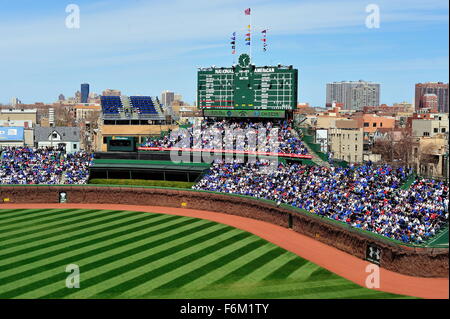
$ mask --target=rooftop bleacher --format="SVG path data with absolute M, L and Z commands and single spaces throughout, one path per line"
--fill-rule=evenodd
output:
M 150 114 L 157 115 L 158 113 L 155 107 L 155 105 L 151 97 L 149 96 L 130 96 L 131 105 L 136 109 L 138 114 Z
M 100 99 L 101 99 L 102 111 L 104 115 L 118 115 L 123 106 L 121 100 L 120 96 L 101 96 Z
M 134 120 L 132 121 L 164 120 L 165 118 L 158 99 L 147 96 L 101 96 L 101 101 L 103 117 L 105 120 L 122 121 L 127 121 Z

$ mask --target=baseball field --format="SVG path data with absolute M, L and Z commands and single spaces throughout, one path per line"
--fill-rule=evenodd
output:
M 0 209 L 0 298 L 234 298 L 400 298 L 404 297 L 362 287 L 263 239 L 242 230 L 208 220 L 182 216 L 120 210 L 74 209 Z M 70 274 L 65 268 L 70 264 L 78 265 L 80 273 L 80 288 L 66 288 L 66 280 Z

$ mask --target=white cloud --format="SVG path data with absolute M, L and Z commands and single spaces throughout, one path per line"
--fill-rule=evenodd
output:
M 381 32 L 394 24 L 396 30 L 407 31 L 437 23 L 448 22 L 448 3 L 444 0 L 369 0 L 365 1 L 351 0 L 337 1 L 333 0 L 283 1 L 255 0 L 244 3 L 240 0 L 203 0 L 137 1 L 132 3 L 116 1 L 101 1 L 81 6 L 81 29 L 66 29 L 64 22 L 67 14 L 64 5 L 60 3 L 61 11 L 57 16 L 37 16 L 22 22 L 19 14 L 0 20 L 0 48 L 1 56 L 0 72 L 7 77 L 21 71 L 22 77 L 39 78 L 49 72 L 55 78 L 60 74 L 71 75 L 82 69 L 97 68 L 101 73 L 104 66 L 127 67 L 131 64 L 150 62 L 159 68 L 167 61 L 179 61 L 194 57 L 210 58 L 219 54 L 217 49 L 223 47 L 225 56 L 231 32 L 236 31 L 242 35 L 249 18 L 242 13 L 247 6 L 252 8 L 253 30 L 257 31 L 267 27 L 274 46 L 277 38 L 295 35 L 311 35 L 367 32 L 365 25 L 365 6 L 370 3 L 379 4 L 381 11 Z M 367 50 L 364 45 L 355 44 L 350 47 L 355 52 Z M 410 65 L 393 62 L 392 66 L 410 68 Z M 295 50 L 298 45 L 291 41 L 285 45 Z M 300 47 L 311 44 L 302 42 Z M 325 43 L 321 47 L 327 48 L 329 44 Z M 431 68 L 437 64 L 427 63 Z M 294 41 L 301 41 L 301 36 Z
M 62 50 L 98 50 L 102 51 L 115 48 L 120 45 L 133 47 L 166 45 L 175 46 L 177 42 L 202 41 L 213 41 L 227 38 L 230 32 L 237 29 L 242 34 L 249 18 L 243 15 L 243 6 L 240 1 L 178 0 L 177 1 L 149 2 L 139 2 L 133 6 L 126 8 L 120 6 L 116 9 L 107 7 L 105 2 L 85 7 L 81 6 L 81 29 L 66 29 L 64 23 L 66 13 L 62 10 L 59 17 L 42 17 L 33 21 L 0 23 L 3 39 L 0 43 L 0 49 L 19 50 L 27 48 L 39 48 L 50 52 L 55 49 Z M 330 32 L 344 28 L 364 28 L 366 2 L 356 1 L 321 1 L 298 2 L 258 1 L 253 8 L 252 18 L 254 28 L 258 30 L 268 27 L 272 35 L 281 35 Z M 431 7 L 419 2 L 396 1 L 396 5 L 390 1 L 379 1 L 382 23 L 401 22 L 416 22 L 449 20 L 447 15 L 424 11 Z M 444 2 L 431 0 L 426 4 L 442 7 Z

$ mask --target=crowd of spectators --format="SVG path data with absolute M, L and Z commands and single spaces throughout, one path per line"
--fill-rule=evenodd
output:
M 206 120 L 202 121 L 200 125 L 183 130 L 178 131 L 160 138 L 153 139 L 149 139 L 141 146 L 148 147 L 163 147 L 167 148 L 174 147 L 213 149 L 268 152 L 294 154 L 307 154 L 307 149 L 300 138 L 292 127 L 292 121 L 284 120 L 273 120 L 262 122 L 263 121 L 256 122 L 246 119 L 239 121 L 233 120 L 211 121 Z M 234 135 L 228 132 L 241 133 Z
M 251 196 L 275 201 L 279 204 L 288 204 L 321 216 L 346 223 L 351 226 L 372 232 L 407 243 L 422 243 L 431 237 L 448 224 L 449 187 L 447 182 L 418 178 L 406 189 L 401 188 L 412 172 L 402 167 L 394 168 L 388 165 L 375 165 L 371 163 L 344 168 L 335 166 L 313 166 L 296 163 L 279 163 L 273 168 L 268 161 L 257 161 L 244 163 L 236 161 L 228 163 L 218 160 L 211 166 L 210 170 L 193 188 L 198 189 Z M 89 177 L 89 166 L 92 165 L 93 155 L 83 151 L 69 153 L 53 148 L 5 147 L 1 149 L 0 184 L 86 184 Z M 191 148 L 209 148 L 214 141 L 204 137 L 201 130 L 210 128 L 217 129 L 223 136 L 225 129 L 250 128 L 257 130 L 263 127 L 268 130 L 275 126 L 279 127 L 279 152 L 286 153 L 304 154 L 306 150 L 298 137 L 292 134 L 290 125 L 287 121 L 256 123 L 247 121 L 237 122 L 222 121 L 214 123 L 203 122 L 200 128 L 191 129 L 189 140 Z M 149 146 L 172 147 L 177 141 L 167 137 L 147 142 Z M 239 146 L 249 150 L 246 144 L 240 140 Z
M 92 163 L 93 155 L 82 151 L 73 153 L 69 153 L 53 148 L 8 147 L 1 148 L 0 184 L 86 184 L 89 177 L 89 167 Z
M 245 195 L 272 200 L 278 203 L 288 204 L 331 219 L 344 222 L 352 226 L 405 242 L 421 243 L 434 235 L 443 227 L 448 224 L 448 183 L 429 179 L 417 179 L 406 191 L 400 188 L 411 172 L 403 168 L 394 168 L 387 166 L 364 165 L 345 168 L 280 163 L 277 168 L 271 171 L 262 170 L 268 163 L 258 161 L 253 163 L 214 163 L 209 173 L 192 188 L 197 189 Z

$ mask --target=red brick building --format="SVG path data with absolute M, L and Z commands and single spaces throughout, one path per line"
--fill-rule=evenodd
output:
M 424 96 L 428 94 L 435 94 L 437 97 L 437 112 L 445 113 L 449 112 L 449 84 L 441 82 L 428 82 L 426 83 L 420 83 L 416 84 L 415 89 L 415 110 L 417 111 L 425 107 L 425 103 L 428 99 L 426 97 L 424 102 Z
M 428 93 L 422 96 L 422 108 L 429 109 L 430 112 L 433 113 L 437 113 L 438 111 L 438 98 L 436 94 L 432 94 Z

